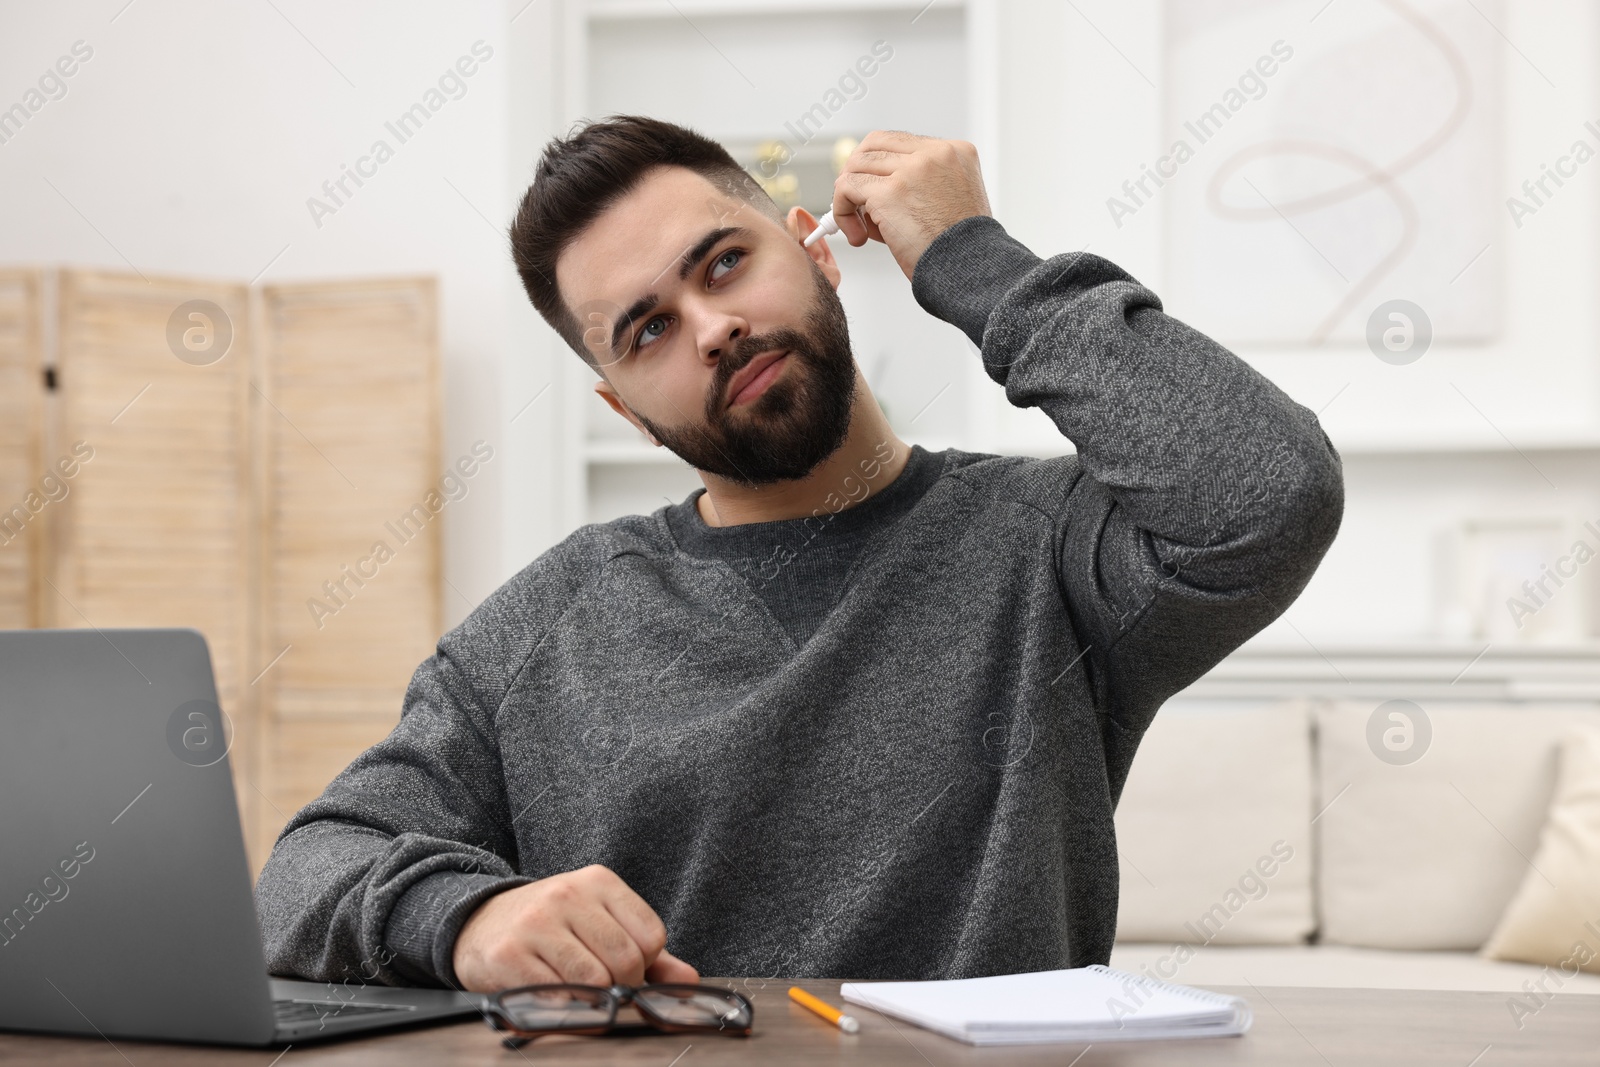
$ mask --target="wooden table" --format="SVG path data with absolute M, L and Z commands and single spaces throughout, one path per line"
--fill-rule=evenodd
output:
M 853 1006 L 849 1010 L 862 1022 L 859 1035 L 845 1035 L 787 999 L 787 987 L 793 983 L 838 1004 L 839 980 L 705 980 L 740 987 L 755 1004 L 756 1034 L 750 1038 L 664 1035 L 635 1038 L 541 1038 L 517 1051 L 503 1049 L 497 1036 L 480 1019 L 283 1049 L 253 1051 L 131 1041 L 0 1034 L 0 1063 L 22 1065 L 94 1065 L 146 1067 L 163 1064 L 349 1065 L 486 1065 L 637 1064 L 655 1067 L 698 1067 L 703 1064 L 756 1064 L 767 1067 L 822 1063 L 933 1067 L 962 1064 L 1049 1064 L 1075 1067 L 1214 1064 L 1425 1067 L 1500 1067 L 1511 1064 L 1594 1066 L 1600 1063 L 1600 996 L 1558 995 L 1518 1029 L 1502 993 L 1210 986 L 1245 997 L 1255 1011 L 1253 1028 L 1242 1038 L 975 1048 Z

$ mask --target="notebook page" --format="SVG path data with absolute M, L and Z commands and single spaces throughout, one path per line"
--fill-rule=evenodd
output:
M 1086 1029 L 1158 1030 L 1176 1025 L 1220 1026 L 1235 1018 L 1242 1001 L 1103 968 L 1093 967 L 944 981 L 847 983 L 841 987 L 842 998 L 947 1034 L 977 1030 L 1031 1029 L 1052 1031 Z

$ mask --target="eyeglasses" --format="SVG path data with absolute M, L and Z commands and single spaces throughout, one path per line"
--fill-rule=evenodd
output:
M 609 988 L 576 984 L 541 984 L 504 990 L 489 999 L 484 1019 L 494 1030 L 514 1032 L 502 1042 L 508 1048 L 517 1048 L 540 1034 L 635 1034 L 653 1032 L 719 1032 L 746 1037 L 753 1032 L 753 1007 L 749 1000 L 735 990 L 698 984 L 651 984 L 634 987 L 614 985 Z M 618 1009 L 631 1002 L 645 1022 L 617 1024 Z

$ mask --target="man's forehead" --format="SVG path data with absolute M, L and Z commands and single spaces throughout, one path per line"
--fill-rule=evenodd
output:
M 719 190 L 699 174 L 679 167 L 663 167 L 648 175 L 579 234 L 557 258 L 557 285 L 572 307 L 600 302 L 625 305 L 652 288 L 664 288 L 677 282 L 676 267 L 684 253 L 711 229 L 741 226 L 752 229 L 771 221 L 756 208 Z

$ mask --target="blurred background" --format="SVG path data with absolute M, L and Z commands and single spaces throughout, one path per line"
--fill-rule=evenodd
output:
M 636 111 L 686 124 L 725 143 L 782 205 L 825 211 L 839 161 L 868 130 L 897 128 L 976 144 L 996 217 L 1041 258 L 1085 249 L 1113 260 L 1160 294 L 1167 312 L 1215 336 L 1318 415 L 1344 459 L 1348 500 L 1341 535 L 1300 600 L 1189 696 L 1199 711 L 1354 699 L 1360 721 L 1387 700 L 1591 701 L 1600 695 L 1600 357 L 1600 8 L 1580 0 L 474 0 L 455 3 L 111 0 L 60 5 L 0 3 L 0 593 L 0 626 L 194 625 L 208 635 L 235 737 L 234 764 L 255 867 L 288 815 L 396 720 L 406 681 L 442 631 L 576 526 L 674 503 L 700 484 L 689 467 L 645 442 L 590 391 L 594 378 L 531 310 L 510 264 L 504 231 L 544 144 L 582 119 Z M 923 313 L 885 248 L 835 243 L 856 356 L 901 437 L 934 448 L 1049 456 L 1073 449 L 1042 413 L 1011 408 L 960 331 Z M 1493 828 L 1484 913 L 1430 947 L 1476 947 L 1528 868 L 1498 841 L 1535 848 L 1556 765 L 1552 740 L 1530 756 L 1518 830 Z M 1309 723 L 1326 709 L 1301 710 L 1290 751 L 1260 755 L 1278 773 L 1309 851 L 1329 771 Z M 1303 907 L 1266 937 L 1303 938 L 1329 919 L 1307 873 Z M 1170 918 L 1226 889 L 1203 883 L 1191 901 L 1164 899 Z M 1152 919 L 1153 942 L 1182 927 Z M 1161 881 L 1125 868 L 1124 884 Z

